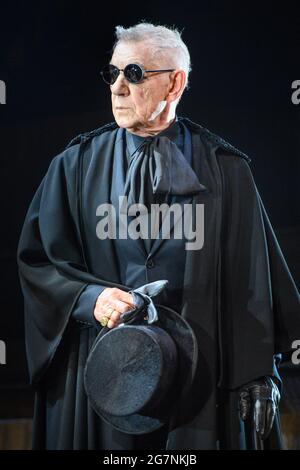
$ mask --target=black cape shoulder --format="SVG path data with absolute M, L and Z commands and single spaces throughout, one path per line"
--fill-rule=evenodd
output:
M 206 128 L 200 125 L 195 123 L 189 119 L 184 117 L 178 117 L 179 121 L 183 122 L 190 130 L 200 134 L 201 138 L 206 141 L 214 147 L 220 148 L 222 150 L 241 157 L 245 159 L 249 164 L 251 161 L 250 157 L 226 141 L 221 137 L 213 133 Z M 66 148 L 70 147 L 77 144 L 87 143 L 95 137 L 100 135 L 106 132 L 111 131 L 117 128 L 118 126 L 114 121 L 94 130 L 84 133 L 80 134 L 74 138 L 70 141 Z
M 74 145 L 88 142 L 93 139 L 93 138 L 102 134 L 108 131 L 112 131 L 118 127 L 116 123 L 112 122 L 91 131 L 80 134 L 71 140 L 66 147 L 66 149 Z

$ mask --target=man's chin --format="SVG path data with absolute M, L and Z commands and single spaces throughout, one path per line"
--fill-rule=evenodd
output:
M 115 120 L 117 124 L 120 128 L 130 129 L 135 128 L 136 124 L 136 122 L 132 120 L 124 118 L 117 116 L 115 116 Z
M 126 129 L 130 127 L 126 121 L 122 120 L 116 120 L 117 125 L 121 128 L 125 128 Z

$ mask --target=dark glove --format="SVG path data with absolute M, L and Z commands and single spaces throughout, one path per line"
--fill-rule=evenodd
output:
M 120 317 L 121 325 L 125 323 L 128 324 L 132 323 L 142 318 L 146 319 L 148 324 L 152 324 L 158 320 L 158 316 L 156 308 L 152 300 L 152 298 L 156 296 L 165 288 L 169 281 L 165 280 L 158 280 L 144 285 L 128 292 L 133 296 L 135 307 L 130 310 L 123 313 Z
M 266 439 L 271 431 L 277 409 L 280 399 L 280 394 L 277 386 L 273 380 L 268 376 L 262 378 L 249 383 L 245 385 L 240 389 L 239 396 L 239 408 L 241 419 L 245 421 L 250 418 L 253 426 L 255 426 L 256 431 L 261 439 Z

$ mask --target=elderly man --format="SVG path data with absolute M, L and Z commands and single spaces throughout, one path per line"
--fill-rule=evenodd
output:
M 176 107 L 187 85 L 190 68 L 189 52 L 176 29 L 144 23 L 128 28 L 116 27 L 117 38 L 110 63 L 101 70 L 104 81 L 110 86 L 113 114 L 116 122 L 77 137 L 52 162 L 30 206 L 20 240 L 18 255 L 21 281 L 25 300 L 26 341 L 30 376 L 36 390 L 34 426 L 34 447 L 52 449 L 194 449 L 245 448 L 249 445 L 246 429 L 267 447 L 279 447 L 280 439 L 276 409 L 279 399 L 280 380 L 274 362 L 275 355 L 290 351 L 293 340 L 300 337 L 299 296 L 274 235 L 251 175 L 247 156 L 203 127 L 176 115 Z M 192 327 L 198 346 L 197 368 L 192 386 L 173 411 L 169 421 L 155 431 L 139 435 L 118 430 L 95 413 L 86 395 L 83 379 L 86 360 L 98 334 L 105 328 L 110 331 L 120 327 L 120 316 L 136 307 L 131 290 L 160 279 L 168 280 L 168 286 L 153 300 L 176 311 Z M 186 229 L 182 231 L 175 216 L 171 221 L 171 212 L 177 214 Z M 159 213 L 162 206 L 168 209 L 160 219 Z M 164 232 L 164 220 L 168 220 L 168 230 Z

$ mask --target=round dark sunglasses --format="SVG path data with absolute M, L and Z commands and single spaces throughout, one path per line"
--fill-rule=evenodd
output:
M 128 64 L 124 69 L 120 69 L 112 64 L 107 64 L 109 65 L 104 66 L 100 73 L 105 83 L 110 85 L 114 84 L 118 77 L 121 71 L 124 73 L 124 76 L 127 81 L 135 84 L 140 83 L 143 81 L 145 73 L 160 73 L 171 72 L 175 70 L 175 69 L 146 70 L 141 66 L 137 64 Z

